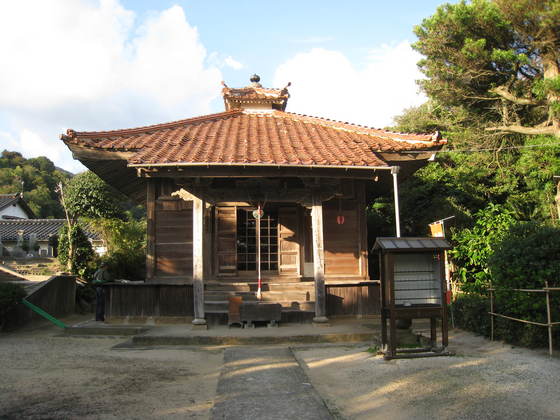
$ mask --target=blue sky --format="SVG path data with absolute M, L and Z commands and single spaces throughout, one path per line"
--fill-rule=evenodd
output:
M 3 58 L 0 68 L 0 145 L 2 149 L 17 150 L 27 157 L 46 155 L 59 166 L 75 172 L 83 169 L 57 138 L 67 129 L 88 130 L 117 129 L 169 121 L 224 110 L 220 96 L 221 80 L 234 87 L 245 86 L 251 74 L 258 73 L 266 87 L 281 87 L 292 81 L 288 110 L 379 127 L 390 125 L 393 117 L 407 107 L 420 104 L 424 99 L 413 81 L 421 77 L 415 65 L 420 56 L 409 47 L 415 39 L 411 28 L 435 12 L 441 1 L 285 1 L 279 2 L 239 1 L 30 0 L 0 2 L 0 54 Z

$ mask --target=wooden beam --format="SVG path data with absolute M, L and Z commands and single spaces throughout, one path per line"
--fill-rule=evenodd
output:
M 155 276 L 156 264 L 156 220 L 155 221 L 156 213 L 155 209 L 156 199 L 156 186 L 157 180 L 148 180 L 147 185 L 146 207 L 147 215 L 147 243 L 146 266 L 146 279 L 149 283 Z
M 204 202 L 197 197 L 193 197 L 193 279 L 194 318 L 192 322 L 196 326 L 206 325 L 204 306 L 204 285 L 203 283 L 204 275 L 203 252 L 204 248 L 203 244 L 204 232 Z
M 296 167 L 292 168 L 284 167 L 258 167 L 225 165 L 223 166 L 211 166 L 207 167 L 202 165 L 200 166 L 189 166 L 140 167 L 136 167 L 138 176 L 150 178 L 158 177 L 189 178 L 195 177 L 226 178 L 232 177 L 241 178 L 264 177 L 307 177 L 318 178 L 371 179 L 375 176 L 388 171 L 383 169 L 376 169 L 326 168 Z
M 319 191 L 313 191 L 311 216 L 312 220 L 312 236 L 313 258 L 314 270 L 315 292 L 315 316 L 312 322 L 319 323 L 327 323 L 328 319 L 326 316 L 326 294 L 325 285 L 324 252 L 323 229 L 323 208 Z

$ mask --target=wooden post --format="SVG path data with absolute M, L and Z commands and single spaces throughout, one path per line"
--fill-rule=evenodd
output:
M 326 315 L 326 295 L 324 273 L 324 252 L 323 229 L 323 209 L 319 190 L 312 191 L 312 230 L 313 238 L 312 242 L 313 250 L 314 277 L 315 285 L 315 316 L 312 321 L 319 324 L 328 322 Z
M 206 326 L 204 307 L 204 286 L 203 282 L 204 272 L 203 256 L 204 218 L 204 202 L 197 197 L 193 197 L 193 279 L 194 314 L 193 325 L 198 326 Z
M 490 310 L 491 316 L 490 314 L 491 328 L 491 341 L 494 341 L 494 317 L 493 312 L 494 314 L 494 308 L 493 291 L 494 290 L 490 289 Z
M 400 227 L 400 214 L 399 205 L 398 182 L 398 175 L 400 168 L 399 166 L 391 166 L 391 173 L 393 176 L 393 185 L 395 213 L 396 238 L 401 236 Z
M 550 306 L 550 292 L 548 289 L 548 281 L 545 281 L 546 298 L 547 312 L 548 335 L 549 347 L 549 356 L 552 357 L 553 353 L 552 329 L 551 309 Z
M 557 192 L 555 197 L 557 212 L 558 218 L 560 221 L 560 176 L 554 176 L 553 178 L 557 183 L 556 188 L 557 186 Z
M 146 203 L 147 217 L 147 242 L 146 265 L 146 278 L 148 282 L 153 279 L 155 275 L 156 263 L 156 246 L 155 248 L 156 236 L 155 228 L 156 222 L 155 218 L 156 210 L 155 212 L 156 200 L 156 180 L 152 179 L 147 179 L 147 199 Z

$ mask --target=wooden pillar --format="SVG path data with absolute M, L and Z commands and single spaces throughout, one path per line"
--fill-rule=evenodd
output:
M 155 275 L 156 265 L 156 228 L 155 230 L 156 222 L 155 218 L 156 216 L 156 181 L 155 179 L 147 179 L 147 199 L 146 203 L 147 217 L 147 242 L 146 265 L 146 280 L 149 281 L 153 279 Z
M 192 231 L 193 235 L 193 285 L 194 307 L 194 314 L 193 325 L 206 325 L 204 306 L 204 286 L 203 282 L 204 276 L 203 254 L 204 244 L 203 240 L 204 236 L 204 202 L 197 197 L 193 197 L 193 227 Z
M 315 316 L 313 320 L 314 323 L 324 323 L 328 322 L 326 315 L 326 297 L 324 269 L 324 252 L 323 229 L 323 212 L 322 203 L 320 197 L 320 191 L 314 190 L 312 198 L 312 210 L 311 214 L 312 224 L 312 238 L 313 258 L 314 270 L 315 292 Z

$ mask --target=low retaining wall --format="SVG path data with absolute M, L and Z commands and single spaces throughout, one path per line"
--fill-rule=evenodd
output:
M 138 283 L 128 283 L 124 284 L 114 283 L 105 284 L 106 309 L 105 317 L 108 322 L 119 322 L 126 321 L 133 322 L 136 318 L 140 321 L 150 318 L 157 318 L 164 317 L 169 320 L 176 318 L 179 322 L 186 317 L 192 317 L 194 313 L 192 285 L 184 284 Z
M 326 285 L 326 295 L 327 293 L 326 308 L 327 316 L 363 316 L 376 315 L 380 314 L 380 286 L 378 282 L 363 283 L 347 285 L 343 284 L 333 285 Z
M 61 317 L 73 314 L 75 311 L 76 284 L 74 276 L 53 276 L 27 296 L 26 300 L 42 309 L 54 317 Z M 44 318 L 23 305 L 19 303 L 7 316 L 6 325 L 3 327 L 8 330 L 20 327 L 30 322 Z
M 139 282 L 137 283 L 110 283 L 105 285 L 106 310 L 105 315 L 107 322 L 120 323 L 143 323 L 151 319 L 155 322 L 161 321 L 172 322 L 175 318 L 176 322 L 183 322 L 186 318 L 194 316 L 193 291 L 191 284 L 179 284 L 145 283 Z M 366 283 L 326 285 L 327 299 L 327 316 L 356 316 L 360 317 L 380 314 L 379 293 L 379 283 L 375 282 Z

